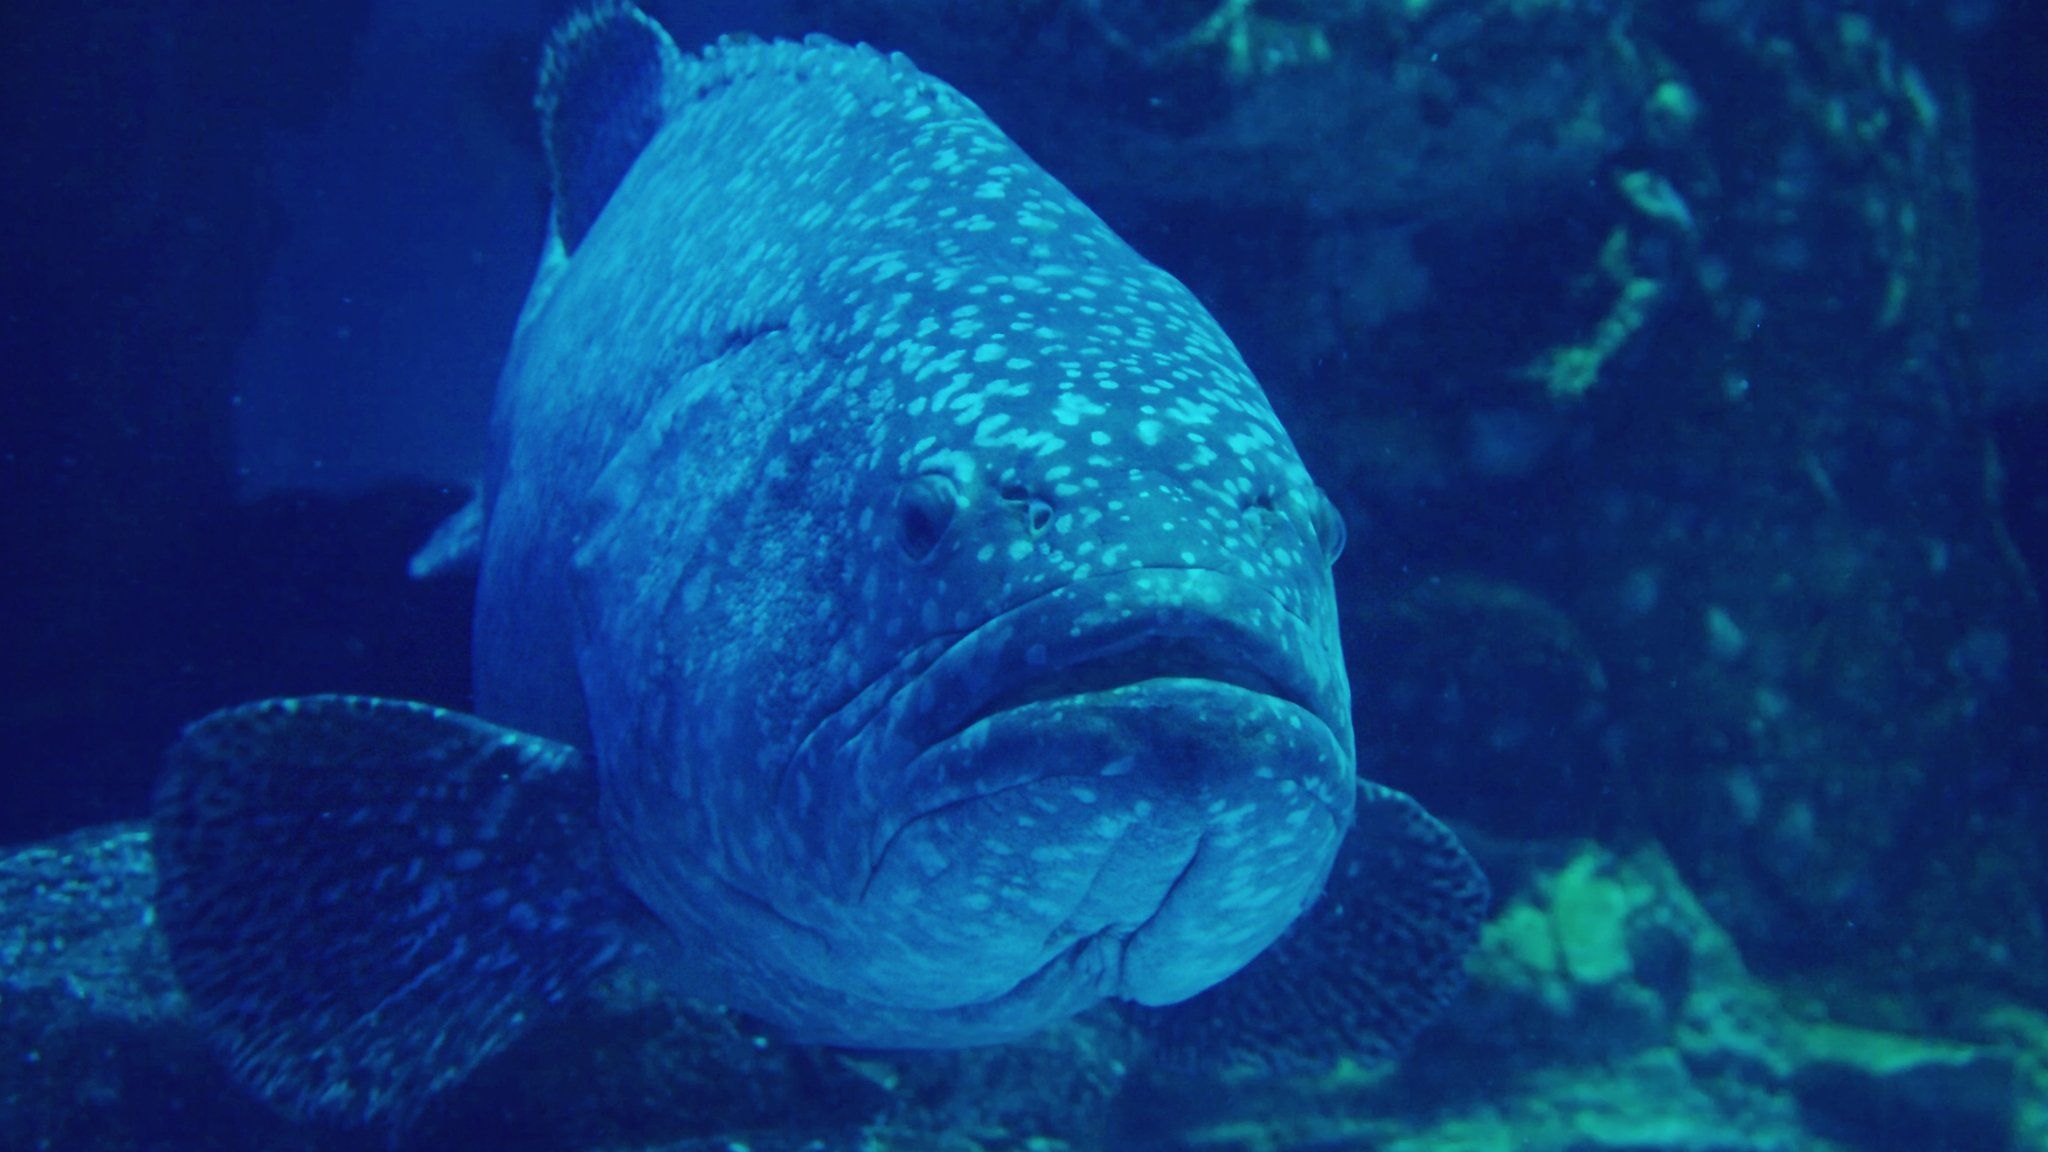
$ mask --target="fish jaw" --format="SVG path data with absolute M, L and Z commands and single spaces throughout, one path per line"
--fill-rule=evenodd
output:
M 849 942 L 831 979 L 851 995 L 934 1012 L 1030 997 L 1056 1015 L 1109 995 L 1152 1005 L 1182 1000 L 1231 974 L 1273 941 L 1314 897 L 1350 819 L 1356 780 L 1347 688 L 1333 638 L 1293 615 L 1261 587 L 1211 570 L 1143 568 L 1065 585 L 1003 613 L 952 642 L 843 739 L 813 740 L 785 783 L 786 826 L 810 833 L 802 866 L 830 895 L 825 905 Z
M 893 995 L 928 997 L 935 1008 L 999 997 L 1050 968 L 1101 996 L 1161 1005 L 1190 997 L 1235 972 L 1276 939 L 1316 895 L 1350 818 L 1350 807 L 1330 791 L 1338 775 L 1329 732 L 1301 719 L 1293 705 L 1220 682 L 1166 678 L 1003 711 L 920 758 L 966 774 L 995 767 L 1027 778 L 939 804 L 909 817 L 882 838 L 858 906 L 872 933 L 870 980 Z

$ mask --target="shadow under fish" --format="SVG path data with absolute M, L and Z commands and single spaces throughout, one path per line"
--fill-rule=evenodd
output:
M 197 1017 L 253 1089 L 298 1116 L 400 1127 L 553 1002 L 613 962 L 648 964 L 686 994 L 731 1005 L 794 1040 L 874 1049 L 1000 1043 L 1112 999 L 1168 1053 L 1287 1062 L 1395 1053 L 1454 993 L 1487 902 L 1486 882 L 1450 833 L 1402 794 L 1359 780 L 1330 570 L 1344 529 L 1224 333 L 1183 286 L 1132 251 L 957 92 L 898 57 L 830 42 L 724 42 L 688 58 L 638 9 L 609 2 L 567 20 L 548 45 L 539 100 L 555 195 L 549 238 L 501 380 L 485 487 L 452 547 L 476 552 L 476 717 L 401 701 L 335 696 L 257 702 L 200 720 L 171 751 L 155 817 L 162 922 Z

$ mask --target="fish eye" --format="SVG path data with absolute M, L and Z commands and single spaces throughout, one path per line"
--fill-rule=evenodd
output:
M 912 479 L 900 491 L 898 500 L 899 542 L 906 555 L 914 561 L 923 561 L 931 555 L 945 534 L 959 507 L 959 490 L 949 477 L 927 473 Z
M 1341 555 L 1347 541 L 1347 530 L 1342 516 L 1326 493 L 1319 486 L 1316 490 L 1316 500 L 1312 515 L 1314 532 L 1328 563 L 1333 565 Z

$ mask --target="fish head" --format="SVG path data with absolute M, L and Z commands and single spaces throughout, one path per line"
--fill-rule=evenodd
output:
M 1231 974 L 1271 943 L 1316 896 L 1352 814 L 1355 749 L 1330 569 L 1344 541 L 1341 517 L 1313 482 L 1249 372 L 1197 303 L 1161 271 L 1134 271 L 1131 295 L 1170 304 L 1164 316 L 1066 344 L 1060 333 L 1089 327 L 1072 302 L 1045 301 L 1035 336 L 994 353 L 970 342 L 966 358 L 998 366 L 900 403 L 874 423 L 852 532 L 836 546 L 860 557 L 835 657 L 861 669 L 853 690 L 808 728 L 775 789 L 782 824 L 803 837 L 797 870 L 811 876 L 846 944 L 835 952 L 850 994 L 919 1009 L 1063 1013 L 1106 996 L 1159 1005 L 1187 998 Z
M 587 236 L 547 303 L 548 340 L 523 371 L 550 402 L 616 358 L 661 394 L 607 458 L 573 531 L 579 674 L 620 872 L 687 948 L 710 953 L 704 992 L 817 1040 L 909 1045 L 1003 1039 L 1111 997 L 1159 1005 L 1190 997 L 1236 971 L 1279 937 L 1319 892 L 1356 804 L 1354 748 L 1330 568 L 1344 533 L 1242 358 L 1191 292 L 1137 254 L 969 107 L 948 103 L 932 122 L 907 120 L 841 166 L 856 197 L 837 214 L 814 207 L 777 224 L 672 226 L 676 206 L 800 204 L 796 193 L 737 196 L 685 122 L 657 134 Z M 829 114 L 776 117 L 777 132 L 840 132 L 850 103 L 810 85 L 786 98 L 837 100 Z M 813 197 L 840 186 L 806 170 L 789 185 Z M 676 291 L 713 272 L 722 291 Z M 830 137 L 802 154 L 843 156 Z

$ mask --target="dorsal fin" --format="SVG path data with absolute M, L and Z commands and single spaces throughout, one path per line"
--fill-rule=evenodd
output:
M 670 84 L 683 58 L 668 34 L 651 18 L 626 0 L 602 0 L 567 17 L 548 40 L 541 66 L 537 101 L 553 190 L 556 228 L 566 250 L 574 251 L 645 146 L 665 121 Z

